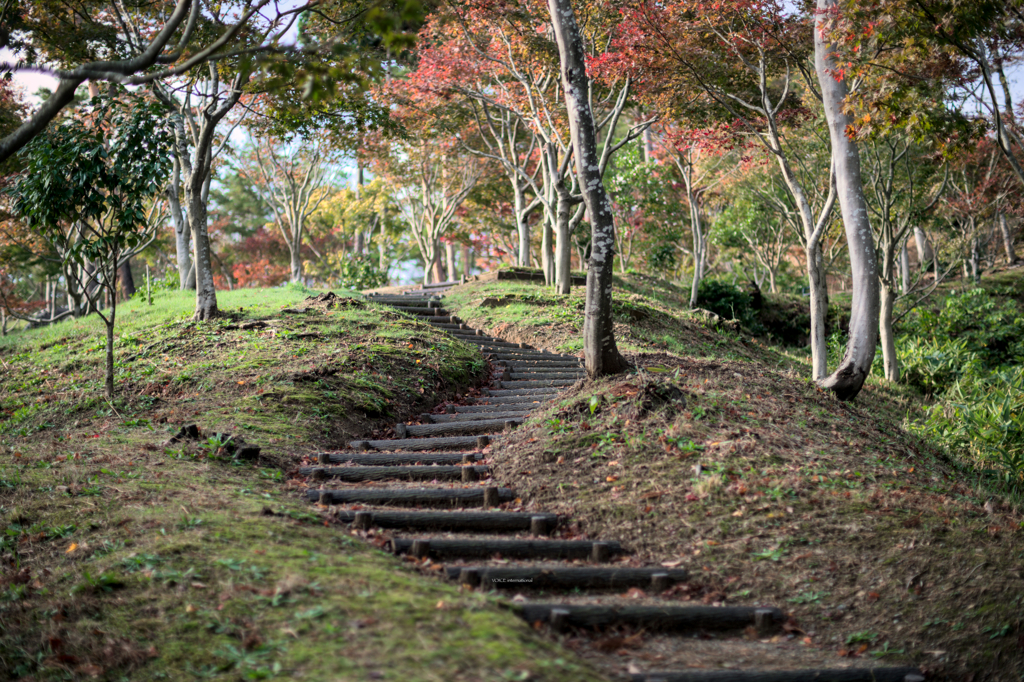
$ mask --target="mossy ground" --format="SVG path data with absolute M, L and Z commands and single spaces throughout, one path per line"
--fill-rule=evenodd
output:
M 1024 669 L 1024 519 L 1017 504 L 982 486 L 969 463 L 907 432 L 906 421 L 920 416 L 924 397 L 872 377 L 854 404 L 839 403 L 813 386 L 803 350 L 773 347 L 732 330 L 706 328 L 699 317 L 672 307 L 672 286 L 626 277 L 614 294 L 618 345 L 635 367 L 634 372 L 575 386 L 559 403 L 535 415 L 495 450 L 495 476 L 534 508 L 567 513 L 591 536 L 619 540 L 648 560 L 691 567 L 695 579 L 675 593 L 678 599 L 710 603 L 773 604 L 791 611 L 800 626 L 793 639 L 840 656 L 874 657 L 887 664 L 915 663 L 938 679 L 1017 680 Z M 539 286 L 500 283 L 468 284 L 449 293 L 447 306 L 476 326 L 515 332 L 521 341 L 539 333 L 549 348 L 575 352 L 582 320 L 582 289 L 563 300 Z M 643 666 L 643 647 L 630 653 Z
M 117 398 L 102 399 L 103 345 L 99 320 L 72 321 L 0 339 L 0 663 L 3 676 L 12 679 L 206 679 L 413 680 L 598 679 L 595 673 L 571 654 L 542 639 L 486 597 L 457 590 L 404 568 L 398 561 L 331 524 L 297 494 L 304 484 L 285 475 L 306 454 L 371 432 L 470 387 L 485 371 L 476 351 L 394 310 L 359 303 L 294 312 L 309 291 L 287 289 L 220 292 L 225 319 L 197 324 L 190 321 L 191 297 L 162 291 L 152 307 L 136 300 L 120 308 L 117 344 Z M 184 423 L 198 423 L 205 433 L 232 432 L 263 448 L 259 462 L 237 462 L 219 455 L 214 441 L 162 444 Z

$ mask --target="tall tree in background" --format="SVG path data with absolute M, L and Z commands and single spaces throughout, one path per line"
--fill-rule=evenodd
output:
M 841 400 L 851 400 L 858 394 L 870 372 L 878 339 L 880 305 L 878 272 L 874 241 L 861 179 L 860 157 L 857 144 L 850 136 L 852 118 L 845 109 L 848 91 L 843 73 L 836 68 L 833 45 L 827 40 L 827 31 L 819 18 L 837 10 L 838 0 L 817 0 L 817 8 L 820 16 L 814 27 L 815 66 L 831 140 L 836 189 L 844 224 L 853 279 L 853 293 L 847 350 L 838 368 L 819 383 L 824 388 L 832 392 Z
M 586 301 L 583 336 L 586 371 L 591 378 L 623 371 L 629 366 L 617 349 L 613 330 L 612 301 L 615 230 L 611 202 L 604 187 L 600 163 L 597 136 L 590 99 L 590 80 L 586 68 L 586 53 L 570 0 L 548 0 L 549 11 L 560 56 L 562 86 L 570 127 L 577 178 L 591 223 L 591 253 L 587 278 Z
M 329 187 L 333 172 L 331 156 L 327 141 L 321 136 L 303 140 L 298 139 L 282 140 L 266 135 L 252 137 L 250 147 L 239 152 L 238 172 L 250 182 L 250 186 L 271 209 L 275 223 L 288 247 L 290 255 L 290 278 L 292 282 L 301 282 L 303 278 L 302 248 L 308 219 L 330 194 Z

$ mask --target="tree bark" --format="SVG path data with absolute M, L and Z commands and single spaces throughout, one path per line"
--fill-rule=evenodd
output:
M 449 280 L 455 280 L 457 277 L 455 254 L 455 245 L 450 241 L 445 243 L 446 269 Z
M 121 290 L 125 301 L 129 300 L 136 291 L 136 287 L 131 268 L 131 260 L 130 258 L 119 266 L 119 273 L 121 281 Z
M 167 190 L 170 212 L 175 233 L 176 260 L 179 277 L 179 286 L 181 290 L 194 290 L 196 286 L 194 268 L 191 256 L 191 233 L 182 211 L 180 196 L 181 162 L 175 154 L 171 181 Z
M 829 130 L 835 168 L 837 194 L 847 239 L 852 276 L 852 304 L 848 343 L 845 357 L 835 372 L 820 382 L 821 387 L 832 392 L 841 400 L 852 400 L 859 392 L 871 369 L 877 344 L 880 308 L 878 274 L 874 242 L 861 180 L 859 151 L 855 142 L 845 133 L 853 120 L 843 109 L 847 93 L 846 80 L 836 80 L 833 47 L 827 43 L 820 25 L 821 16 L 837 8 L 838 0 L 817 0 L 819 18 L 814 32 L 815 64 Z
M 915 244 L 919 260 L 919 268 L 923 271 L 927 271 L 930 267 L 934 266 L 934 252 L 924 230 L 916 226 L 913 228 L 914 234 Z
M 472 252 L 469 246 L 464 244 L 462 246 L 461 253 L 463 276 L 467 279 L 471 276 Z
M 514 208 L 519 244 L 517 258 L 517 265 L 521 267 L 529 267 L 530 263 L 530 230 L 528 218 L 525 212 L 526 200 L 524 189 L 520 183 L 514 180 L 512 184 L 514 189 Z
M 893 320 L 893 312 L 896 292 L 884 277 L 881 286 L 879 327 L 883 358 L 884 372 L 886 380 L 894 383 L 900 381 L 900 370 L 896 348 Z
M 628 365 L 617 349 L 613 331 L 612 302 L 614 243 L 614 222 L 611 204 L 603 184 L 597 145 L 595 125 L 589 101 L 590 82 L 586 70 L 584 46 L 570 0 L 547 0 L 560 57 L 561 76 L 573 147 L 577 177 L 591 223 L 592 241 L 587 283 L 584 329 L 584 349 L 586 370 L 591 379 L 623 371 Z
M 186 187 L 186 198 L 188 205 L 188 215 L 193 246 L 194 275 L 196 282 L 196 303 L 194 320 L 209 320 L 218 316 L 219 312 L 212 270 L 211 248 L 207 226 L 207 206 L 201 192 Z
M 910 291 L 910 271 L 909 252 L 906 239 L 904 239 L 902 245 L 900 255 L 901 285 L 901 293 L 906 296 Z
M 1001 212 L 998 217 L 998 221 L 1004 247 L 1007 263 L 1008 265 L 1012 265 L 1016 260 L 1013 236 L 1008 226 L 1005 213 Z

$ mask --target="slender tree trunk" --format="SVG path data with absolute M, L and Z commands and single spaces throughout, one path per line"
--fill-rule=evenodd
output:
M 541 263 L 545 278 L 546 285 L 551 286 L 555 285 L 554 231 L 549 221 L 543 221 L 542 226 Z
M 1016 260 L 1013 236 L 1008 226 L 1005 213 L 999 212 L 998 221 L 1004 247 L 1007 263 L 1008 265 L 1012 265 Z
M 120 266 L 119 271 L 121 282 L 121 290 L 125 301 L 129 300 L 136 291 L 136 287 L 131 267 L 131 259 L 129 258 Z
M 175 236 L 176 258 L 180 290 L 195 290 L 195 275 L 191 255 L 191 231 L 188 226 L 182 211 L 179 192 L 180 188 L 181 168 L 180 160 L 175 154 L 171 182 L 167 189 L 168 200 Z
M 462 245 L 461 254 L 463 275 L 467 280 L 471 277 L 472 251 L 469 246 L 464 244 Z
M 196 285 L 196 307 L 194 317 L 196 321 L 213 319 L 219 315 L 219 311 L 212 269 L 211 246 L 207 229 L 207 206 L 200 189 L 193 191 L 189 187 L 186 191 L 186 199 L 188 206 L 188 214 L 193 246 L 193 256 Z
M 812 369 L 813 377 L 816 381 L 824 378 L 827 374 L 827 355 L 826 326 L 828 307 L 828 302 L 824 262 L 822 251 L 818 242 L 809 243 L 805 251 L 807 262 L 809 289 L 810 329 L 810 336 L 809 340 L 812 351 Z
M 623 371 L 628 365 L 617 349 L 613 331 L 612 302 L 614 243 L 614 226 L 612 208 L 601 177 L 595 126 L 589 102 L 589 78 L 586 71 L 584 46 L 570 0 L 547 0 L 559 52 L 563 90 L 570 126 L 578 184 L 581 189 L 591 223 L 592 235 L 591 254 L 587 280 L 587 292 L 583 335 L 586 371 L 591 378 Z
M 910 291 L 910 269 L 909 252 L 907 244 L 907 239 L 903 239 L 900 255 L 901 287 L 901 293 L 906 296 Z
M 885 379 L 894 383 L 900 380 L 900 370 L 896 348 L 893 320 L 893 312 L 896 293 L 892 286 L 884 279 L 881 284 L 879 329 L 882 349 Z
M 914 234 L 915 244 L 919 260 L 919 267 L 922 271 L 926 271 L 930 268 L 935 266 L 934 259 L 935 261 L 934 251 L 930 243 L 924 230 L 916 226 L 913 228 Z
M 843 108 L 847 94 L 846 81 L 834 78 L 835 65 L 832 55 L 833 47 L 827 43 L 816 22 L 814 37 L 816 70 L 821 88 L 826 119 L 828 123 L 835 167 L 837 196 L 844 224 L 853 279 L 852 285 L 853 293 L 848 344 L 845 356 L 836 371 L 820 383 L 822 387 L 833 392 L 841 400 L 852 400 L 859 392 L 871 369 L 877 344 L 880 308 L 878 272 L 874 242 L 861 180 L 859 152 L 856 143 L 847 136 L 846 131 L 853 121 Z M 817 0 L 819 15 L 835 9 L 839 0 Z
M 451 242 L 445 242 L 446 268 L 449 280 L 455 280 L 457 277 L 455 254 L 455 245 Z
M 699 286 L 703 277 L 705 249 L 705 241 L 696 197 L 690 196 L 690 204 L 691 230 L 693 239 L 694 273 L 691 282 L 690 308 L 696 308 L 699 296 Z M 692 194 L 688 189 L 688 194 Z
M 517 265 L 521 267 L 529 267 L 530 263 L 530 227 L 528 221 L 528 217 L 525 213 L 526 204 L 525 191 L 521 184 L 517 181 L 513 179 L 515 217 L 519 241 L 518 260 Z

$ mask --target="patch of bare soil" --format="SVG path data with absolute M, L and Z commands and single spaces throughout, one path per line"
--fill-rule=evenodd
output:
M 561 401 L 539 414 L 494 448 L 494 479 L 516 491 L 524 508 L 566 513 L 587 536 L 620 541 L 645 562 L 690 568 L 692 580 L 669 596 L 682 602 L 779 606 L 791 616 L 787 632 L 775 641 L 691 639 L 640 636 L 629 646 L 615 647 L 590 640 L 578 646 L 595 648 L 613 670 L 695 667 L 842 667 L 846 665 L 917 665 L 938 680 L 1009 680 L 1024 670 L 1024 635 L 1020 617 L 1024 588 L 1024 519 L 1019 510 L 972 484 L 937 453 L 902 429 L 903 408 L 881 389 L 869 385 L 854 404 L 840 403 L 805 379 L 756 361 L 695 359 L 662 353 L 631 356 L 639 371 L 573 387 Z M 635 594 L 614 599 L 646 598 Z M 627 638 L 639 633 L 612 633 Z

